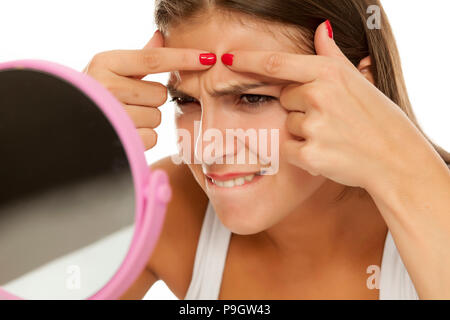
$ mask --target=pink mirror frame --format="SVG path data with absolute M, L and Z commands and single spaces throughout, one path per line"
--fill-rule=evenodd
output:
M 160 235 L 168 202 L 171 198 L 171 191 L 167 174 L 161 170 L 155 170 L 151 171 L 146 162 L 144 154 L 145 150 L 142 142 L 133 123 L 119 101 L 105 88 L 98 82 L 88 75 L 56 63 L 40 60 L 18 60 L 4 63 L 0 63 L 0 71 L 10 69 L 27 69 L 45 72 L 68 82 L 77 88 L 93 101 L 101 110 L 110 122 L 119 137 L 127 155 L 133 177 L 135 193 L 135 223 L 134 232 L 128 252 L 122 263 L 110 281 L 95 294 L 87 298 L 93 300 L 111 300 L 118 299 L 133 283 L 145 267 Z M 0 288 L 0 299 L 23 299 L 14 295 Z

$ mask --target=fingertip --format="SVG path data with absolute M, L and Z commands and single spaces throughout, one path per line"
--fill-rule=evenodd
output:
M 212 53 L 201 53 L 199 56 L 199 60 L 202 65 L 209 66 L 215 65 L 217 61 L 217 57 L 216 54 Z
M 138 129 L 137 129 L 140 135 L 146 151 L 154 147 L 157 143 L 158 136 L 155 130 L 148 128 L 140 128 Z
M 327 19 L 325 22 L 326 29 L 328 36 L 330 39 L 334 39 L 334 35 L 332 26 L 330 20 Z
M 330 20 L 326 20 L 319 25 L 316 30 L 315 37 L 315 43 L 321 43 L 324 45 L 330 41 L 328 40 L 333 40 L 334 42 L 334 33 Z
M 148 42 L 143 48 L 144 50 L 147 49 L 160 47 L 164 47 L 164 39 L 162 34 L 158 28 L 154 33 L 150 40 Z
M 228 66 L 232 66 L 234 61 L 234 54 L 230 53 L 226 53 L 222 55 L 221 60 L 223 64 Z

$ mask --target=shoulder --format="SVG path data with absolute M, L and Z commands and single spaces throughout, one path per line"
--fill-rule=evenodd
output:
M 158 161 L 150 166 L 151 169 L 160 169 L 165 171 L 168 175 L 172 192 L 172 198 L 168 205 L 161 234 L 150 259 L 147 266 L 159 279 L 163 280 L 175 295 L 182 298 L 187 290 L 191 279 L 198 240 L 208 202 L 208 198 L 197 182 L 186 164 L 177 165 L 172 162 L 171 157 L 167 157 Z

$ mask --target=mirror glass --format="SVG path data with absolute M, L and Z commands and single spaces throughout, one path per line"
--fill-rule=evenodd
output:
M 127 156 L 118 135 L 101 110 L 86 95 L 66 81 L 47 73 L 30 69 L 10 69 L 0 71 L 0 287 L 24 299 L 86 299 L 101 289 L 118 270 L 129 249 L 133 235 L 135 220 L 135 196 L 133 180 Z

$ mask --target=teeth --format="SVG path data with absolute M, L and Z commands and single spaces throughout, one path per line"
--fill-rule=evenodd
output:
M 213 180 L 213 181 L 217 186 L 224 187 L 224 183 L 221 181 L 217 181 Z
M 234 180 L 227 180 L 229 181 L 224 181 L 224 187 L 230 188 L 235 186 Z
M 238 178 L 234 180 L 235 185 L 240 186 L 244 184 L 246 180 L 242 177 Z
M 251 182 L 255 176 L 255 174 L 254 174 L 243 177 L 241 177 L 224 181 L 222 181 L 212 180 L 214 184 L 215 184 L 220 187 L 231 188 L 236 186 L 240 186 L 245 184 L 245 182 Z
M 244 179 L 249 182 L 252 181 L 255 175 L 251 175 L 249 176 L 245 176 Z

